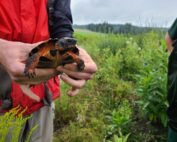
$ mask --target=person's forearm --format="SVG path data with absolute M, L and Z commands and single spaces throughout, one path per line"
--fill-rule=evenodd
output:
M 53 6 L 53 10 L 51 6 L 50 10 L 51 8 L 51 12 L 49 9 L 49 24 L 50 34 L 52 38 L 57 38 L 68 37 L 72 37 L 73 31 L 74 31 L 72 25 L 72 15 L 70 7 L 70 0 L 55 0 Z
M 171 53 L 173 49 L 173 45 L 172 47 L 173 42 L 171 38 L 167 32 L 165 38 L 165 39 L 167 47 L 168 52 Z

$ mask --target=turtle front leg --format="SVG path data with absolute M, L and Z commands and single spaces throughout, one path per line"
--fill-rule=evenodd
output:
M 76 62 L 78 70 L 79 71 L 83 71 L 85 67 L 84 61 L 77 55 L 72 52 L 68 51 L 67 54 L 71 56 L 73 58 L 74 62 Z
M 36 53 L 37 54 L 35 54 L 31 56 L 27 59 L 25 68 L 24 72 L 25 76 L 27 76 L 29 78 L 34 78 L 36 76 L 35 69 L 37 66 L 39 62 L 40 56 L 40 55 Z

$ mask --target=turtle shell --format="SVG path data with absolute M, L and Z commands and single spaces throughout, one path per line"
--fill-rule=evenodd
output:
M 60 65 L 64 65 L 67 64 L 75 62 L 71 56 L 67 56 L 67 58 L 64 58 L 64 61 L 62 57 L 65 56 L 66 56 L 67 52 L 69 51 L 77 55 L 79 55 L 79 51 L 77 47 L 76 46 L 77 40 L 73 38 L 63 38 L 59 39 L 55 38 L 57 39 L 50 39 L 47 41 L 42 43 L 30 51 L 29 57 L 34 56 L 36 55 L 36 57 L 41 50 L 46 48 L 46 50 L 48 50 L 46 55 L 40 57 L 37 67 L 40 68 L 55 68 Z M 57 48 L 56 46 L 57 43 Z M 49 47 L 51 48 L 48 48 Z

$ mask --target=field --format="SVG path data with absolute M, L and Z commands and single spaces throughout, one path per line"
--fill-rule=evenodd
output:
M 166 52 L 166 47 L 164 39 L 164 34 L 161 32 L 150 32 L 136 35 L 124 34 L 104 34 L 82 30 L 75 30 L 75 36 L 78 40 L 78 44 L 85 48 L 97 64 L 98 70 L 93 79 L 87 82 L 86 86 L 80 92 L 76 97 L 67 97 L 66 92 L 69 87 L 61 81 L 62 92 L 62 96 L 56 103 L 55 128 L 54 142 L 166 142 L 167 132 L 167 122 L 166 111 L 168 104 L 166 98 L 167 91 L 166 89 L 167 65 L 168 55 Z
M 98 70 L 93 79 L 87 82 L 86 86 L 82 89 L 78 95 L 74 97 L 68 97 L 65 92 L 71 87 L 61 82 L 61 89 L 62 97 L 56 101 L 55 119 L 54 121 L 55 129 L 54 138 L 53 142 L 166 142 L 167 134 L 167 121 L 166 110 L 168 106 L 166 97 L 167 91 L 167 66 L 168 56 L 164 39 L 164 32 L 151 31 L 149 32 L 135 35 L 129 34 L 104 34 L 82 30 L 76 30 L 74 35 L 78 40 L 78 44 L 86 49 L 98 66 Z M 0 142 L 3 142 L 9 127 L 11 128 L 13 135 L 13 142 L 18 142 L 18 138 L 21 127 L 28 118 L 22 119 L 22 113 L 14 122 L 14 117 L 20 108 L 16 108 L 0 118 Z M 37 127 L 36 125 L 28 135 L 28 141 L 32 133 Z

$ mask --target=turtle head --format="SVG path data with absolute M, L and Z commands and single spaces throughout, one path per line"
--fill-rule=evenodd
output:
M 60 48 L 68 49 L 72 48 L 76 46 L 77 40 L 75 38 L 65 37 L 63 38 L 62 38 L 58 40 L 58 44 Z

